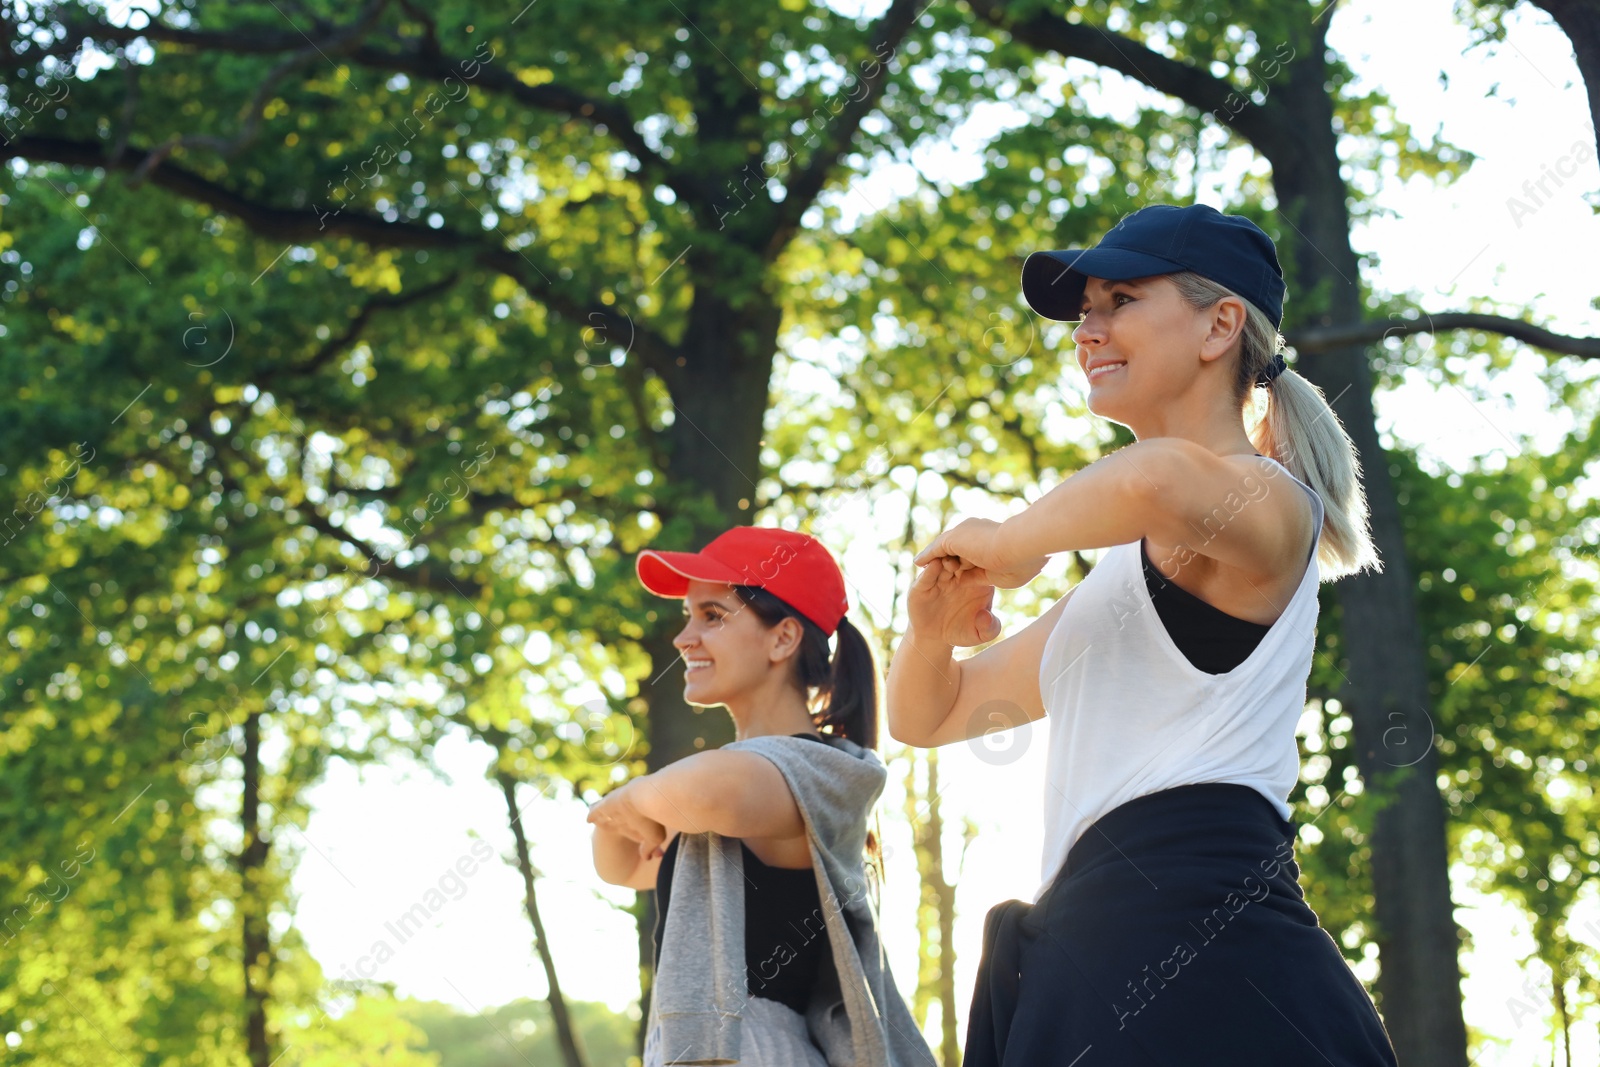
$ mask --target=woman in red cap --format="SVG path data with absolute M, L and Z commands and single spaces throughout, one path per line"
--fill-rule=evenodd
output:
M 865 860 L 876 848 L 866 821 L 884 786 L 886 770 L 876 751 L 878 725 L 877 673 L 868 644 L 846 617 L 845 579 L 828 549 L 806 534 L 766 527 L 737 527 L 719 536 L 698 553 L 645 550 L 636 561 L 639 578 L 651 593 L 682 600 L 686 624 L 673 641 L 685 662 L 684 701 L 728 709 L 737 739 L 719 749 L 697 753 L 615 789 L 590 809 L 596 871 L 607 883 L 657 891 L 656 964 L 648 1015 L 644 1066 L 719 1063 L 772 1067 L 827 1067 L 831 1063 L 932 1067 L 934 1059 L 893 982 L 877 939 L 876 899 L 869 899 Z
M 921 568 L 908 600 L 909 626 L 889 671 L 889 731 L 903 743 L 932 748 L 1049 716 L 1042 880 L 1032 902 L 1004 901 L 988 913 L 963 1067 L 1327 1064 L 1331 1067 L 1394 1067 L 1395 1053 L 1372 1002 L 1301 893 L 1288 800 L 1300 777 L 1297 736 L 1314 649 L 1319 582 L 1376 565 L 1353 446 L 1316 386 L 1287 369 L 1279 350 L 1284 284 L 1272 240 L 1249 220 L 1207 207 L 1154 205 L 1128 215 L 1092 249 L 1034 253 L 1024 264 L 1023 295 L 1042 316 L 1079 323 L 1072 334 L 1092 413 L 1129 427 L 1137 441 L 1085 467 L 1003 524 L 971 518 L 943 532 L 914 559 Z M 994 641 L 1001 628 L 991 610 L 995 589 L 1025 585 L 1053 553 L 1105 549 L 1088 576 L 1026 628 L 959 662 L 951 649 Z M 1267 389 L 1267 411 L 1252 435 L 1244 419 L 1253 385 Z

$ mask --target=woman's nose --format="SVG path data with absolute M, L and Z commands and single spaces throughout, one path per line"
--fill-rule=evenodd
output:
M 1103 333 L 1097 320 L 1087 315 L 1072 332 L 1071 338 L 1076 345 L 1089 345 L 1098 344 L 1103 341 Z

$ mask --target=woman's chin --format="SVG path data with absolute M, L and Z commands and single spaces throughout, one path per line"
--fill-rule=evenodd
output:
M 686 704 L 698 707 L 714 707 L 722 703 L 708 687 L 696 682 L 687 682 L 684 687 L 682 698 Z
M 1120 406 L 1115 390 L 1109 389 L 1091 389 L 1086 399 L 1085 407 L 1094 415 L 1112 421 L 1120 421 L 1117 417 Z

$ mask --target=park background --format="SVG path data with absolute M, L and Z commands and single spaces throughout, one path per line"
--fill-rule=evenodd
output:
M 1295 807 L 1307 896 L 1379 1002 L 1405 1064 L 1600 1064 L 1600 838 L 1596 832 L 1595 419 L 1597 168 L 1582 3 L 915 3 L 269 3 L 7 5 L 0 216 L 4 633 L 0 713 L 0 1032 L 5 1063 L 624 1065 L 635 1044 L 647 899 L 594 877 L 583 811 L 610 783 L 726 738 L 726 719 L 683 708 L 668 648 L 676 607 L 644 597 L 631 577 L 638 547 L 693 547 L 734 521 L 804 527 L 839 551 L 857 618 L 888 659 L 913 552 L 955 515 L 1004 516 L 1127 437 L 1087 413 L 1065 328 L 1028 314 L 1015 283 L 1028 250 L 1086 243 L 1143 202 L 1200 202 L 1251 215 L 1278 240 L 1289 276 L 1290 365 L 1320 384 L 1361 448 L 1388 572 L 1325 587 Z M 896 975 L 946 1067 L 957 1063 L 986 909 L 1037 887 L 1045 723 L 929 756 L 886 740 L 884 933 Z M 1014 628 L 1093 566 L 1097 550 L 1063 558 L 1003 606 Z

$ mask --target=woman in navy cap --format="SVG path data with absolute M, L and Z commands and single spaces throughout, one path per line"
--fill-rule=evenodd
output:
M 648 1011 L 644 1067 L 678 1064 L 741 1064 L 747 1067 L 821 1067 L 842 1063 L 888 1067 L 936 1067 L 933 1057 L 884 963 L 865 869 L 866 853 L 878 853 L 866 821 L 885 785 L 887 770 L 877 754 L 878 680 L 869 645 L 847 617 L 843 574 L 826 547 L 806 533 L 747 525 L 726 531 L 697 552 L 646 550 L 636 558 L 638 576 L 650 593 L 682 601 L 685 620 L 674 642 L 685 663 L 683 700 L 695 706 L 727 708 L 735 728 L 735 742 L 682 759 L 614 789 L 590 809 L 596 870 L 605 882 L 657 891 L 656 965 Z
M 1131 213 L 1091 249 L 1033 253 L 1022 274 L 1025 299 L 1044 317 L 1079 322 L 1072 334 L 1092 413 L 1129 427 L 1137 440 L 1080 470 L 1005 523 L 970 518 L 943 532 L 917 556 L 906 631 L 888 675 L 888 726 L 895 739 L 932 748 L 1050 716 L 1041 882 L 1031 902 L 1008 900 L 989 911 L 963 1067 L 1327 1064 L 1342 1067 L 1394 1065 L 1394 1051 L 1373 1003 L 1300 891 L 1288 800 L 1300 773 L 1296 735 L 1313 656 L 1319 583 L 1377 566 L 1354 449 L 1318 387 L 1288 369 L 1279 353 L 1284 284 L 1273 242 L 1251 221 L 1204 206 L 1157 205 Z M 1091 574 L 1024 629 L 959 662 L 951 651 L 999 637 L 993 591 L 1031 581 L 1052 553 L 1104 549 Z M 1255 386 L 1266 389 L 1266 413 L 1247 427 Z

